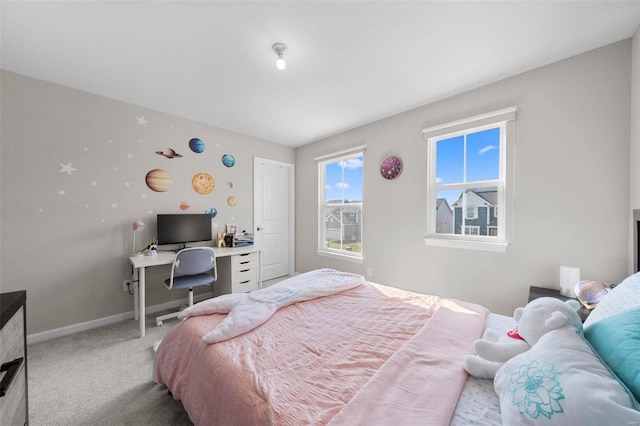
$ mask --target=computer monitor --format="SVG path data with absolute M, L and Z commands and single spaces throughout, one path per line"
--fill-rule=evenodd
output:
M 183 244 L 191 242 L 206 241 L 212 240 L 211 217 L 206 214 L 157 214 L 157 236 L 159 245 L 178 244 Z

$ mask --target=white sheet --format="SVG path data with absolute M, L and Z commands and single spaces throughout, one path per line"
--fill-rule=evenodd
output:
M 499 400 L 494 388 L 493 379 L 480 379 L 475 377 L 469 376 L 466 382 L 451 422 L 451 426 L 491 426 L 502 425 L 502 423 Z M 505 333 L 515 327 L 515 320 L 511 317 L 490 313 L 487 318 L 485 329 L 491 329 L 501 333 Z
M 248 293 L 239 293 L 229 294 L 206 300 L 184 310 L 178 314 L 178 319 L 184 319 L 194 316 L 217 314 L 228 314 L 226 318 L 211 331 L 202 337 L 203 342 L 209 344 L 221 342 L 238 336 L 252 330 L 267 321 L 280 308 L 297 303 L 331 295 L 357 287 L 364 282 L 364 276 L 330 269 L 318 269 L 289 278 L 270 287 Z

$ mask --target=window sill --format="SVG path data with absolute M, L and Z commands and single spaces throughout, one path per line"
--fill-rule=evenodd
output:
M 425 237 L 424 239 L 425 245 L 432 246 L 454 248 L 485 251 L 499 252 L 503 253 L 507 251 L 510 243 L 504 242 L 471 241 L 470 240 L 437 238 Z
M 344 254 L 324 251 L 320 250 L 317 250 L 317 255 L 320 256 L 325 257 L 356 263 L 363 264 L 363 256 L 352 256 Z

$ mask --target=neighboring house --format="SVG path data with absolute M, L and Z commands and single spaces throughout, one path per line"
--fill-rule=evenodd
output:
M 487 191 L 477 191 L 469 190 L 465 192 L 466 204 L 463 222 L 463 197 L 458 198 L 452 205 L 454 209 L 454 234 L 496 236 L 497 232 L 498 220 L 497 191 L 493 190 Z M 462 232 L 463 223 L 464 221 L 464 232 Z
M 445 198 L 437 198 L 436 215 L 436 233 L 452 234 L 454 229 L 453 224 L 453 211 Z
M 361 219 L 361 210 L 354 205 L 352 208 L 337 207 L 331 211 L 332 212 L 325 217 L 326 224 L 326 241 L 331 242 L 357 242 L 361 241 L 361 237 L 360 233 L 361 228 L 359 224 Z M 348 207 L 348 203 L 345 201 L 345 207 Z

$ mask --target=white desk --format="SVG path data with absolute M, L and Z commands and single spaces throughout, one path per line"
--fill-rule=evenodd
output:
M 130 256 L 129 259 L 134 268 L 133 275 L 133 282 L 139 284 L 134 286 L 134 319 L 139 320 L 139 331 L 140 337 L 145 337 L 145 322 L 146 306 L 145 302 L 146 272 L 146 268 L 149 267 L 172 264 L 175 258 L 176 252 L 172 251 L 158 251 L 157 255 L 153 256 L 147 256 L 143 255 L 135 256 Z M 255 253 L 257 257 L 257 287 L 262 288 L 261 265 L 261 249 L 252 245 L 251 246 L 232 248 L 214 248 L 216 259 L 227 257 L 232 257 L 232 260 L 241 260 L 241 256 L 249 255 Z M 218 269 L 218 275 L 216 283 L 225 287 L 229 292 L 233 290 L 233 282 L 224 282 L 232 280 L 233 271 L 227 272 Z M 233 261 L 231 267 L 233 269 Z M 241 273 L 245 271 L 238 271 Z

